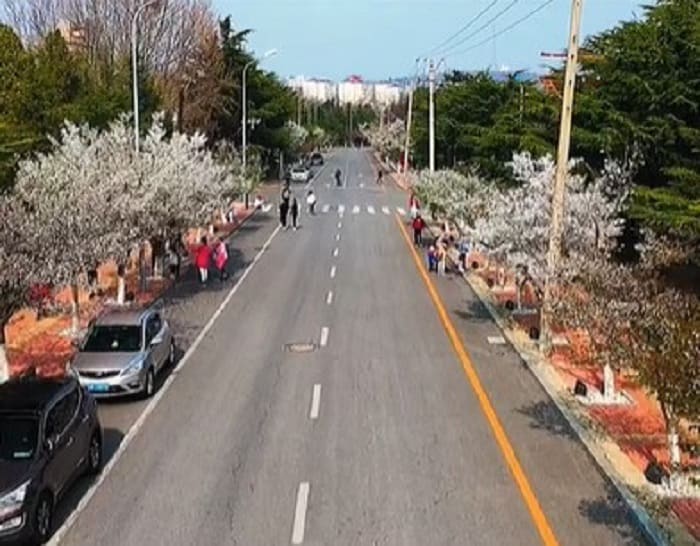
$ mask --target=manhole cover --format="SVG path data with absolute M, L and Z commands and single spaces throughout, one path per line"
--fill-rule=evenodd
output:
M 298 342 L 296 343 L 289 343 L 284 346 L 285 351 L 289 352 L 298 353 L 305 353 L 314 351 L 316 348 L 316 344 L 312 342 Z

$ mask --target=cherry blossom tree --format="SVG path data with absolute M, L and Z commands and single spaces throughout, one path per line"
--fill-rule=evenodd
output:
M 372 147 L 384 158 L 392 159 L 394 160 L 399 158 L 405 142 L 406 129 L 404 120 L 396 119 L 394 121 L 380 125 L 364 125 L 360 127 L 363 137 L 367 139 Z

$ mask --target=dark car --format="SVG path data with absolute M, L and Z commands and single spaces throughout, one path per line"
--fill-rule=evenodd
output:
M 51 537 L 54 508 L 73 482 L 82 475 L 99 473 L 102 463 L 102 430 L 98 419 L 96 402 L 72 374 L 65 378 L 56 380 L 30 378 L 10 381 L 0 385 L 0 544 L 43 544 Z
M 316 152 L 311 155 L 310 160 L 309 162 L 311 166 L 322 166 L 324 163 L 323 155 L 319 152 Z

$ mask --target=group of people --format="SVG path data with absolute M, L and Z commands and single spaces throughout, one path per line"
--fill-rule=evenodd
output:
M 289 184 L 285 183 L 280 194 L 279 215 L 280 225 L 285 230 L 289 228 L 289 220 L 291 217 L 291 225 L 294 231 L 298 230 L 299 224 L 300 205 L 296 197 L 290 188 Z M 309 189 L 306 197 L 307 209 L 310 214 L 314 216 L 317 199 L 313 189 Z
M 210 269 L 213 264 L 218 272 L 221 281 L 228 279 L 227 265 L 229 257 L 227 246 L 224 240 L 218 237 L 215 238 L 212 244 L 209 244 L 206 236 L 203 236 L 195 253 L 195 264 L 198 270 L 200 283 L 207 284 Z

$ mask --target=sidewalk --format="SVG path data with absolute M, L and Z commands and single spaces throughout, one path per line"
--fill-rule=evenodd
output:
M 656 525 L 648 516 L 649 511 L 670 537 L 671 544 L 700 545 L 700 496 L 685 498 L 664 497 L 660 488 L 647 482 L 644 472 L 650 462 L 655 461 L 667 466 L 669 459 L 664 425 L 658 404 L 629 377 L 624 374 L 616 378 L 617 386 L 635 403 L 622 406 L 587 406 L 577 402 L 573 394 L 573 386 L 579 378 L 592 388 L 600 388 L 603 382 L 601 369 L 585 360 L 585 350 L 580 343 L 580 337 L 573 332 L 559 332 L 557 337 L 566 339 L 567 345 L 558 346 L 550 359 L 544 359 L 528 334 L 529 327 L 539 327 L 539 312 L 535 295 L 527 290 L 523 297 L 523 307 L 534 309 L 532 313 L 514 317 L 504 306 L 515 302 L 515 289 L 512 276 L 506 272 L 498 282 L 496 272 L 485 268 L 483 256 L 473 255 L 468 258 L 468 263 L 480 266 L 475 270 L 471 269 L 462 276 L 472 290 L 486 307 L 506 338 L 520 355 L 578 434 L 600 467 L 610 478 L 632 509 L 645 533 L 656 544 L 667 543 Z M 684 452 L 683 463 L 686 469 L 700 469 L 700 453 L 692 456 Z M 453 247 L 448 254 L 454 267 L 459 257 Z M 429 230 L 436 234 L 437 228 L 433 226 Z
M 10 378 L 28 373 L 32 370 L 38 375 L 44 377 L 54 377 L 63 375 L 75 349 L 67 333 L 71 326 L 70 305 L 71 297 L 69 288 L 64 288 L 55 294 L 54 301 L 63 312 L 55 315 L 38 319 L 35 311 L 29 308 L 21 309 L 6 324 L 6 336 L 8 357 L 10 366 Z M 108 301 L 116 298 L 117 281 L 116 264 L 107 262 L 98 268 L 98 285 L 103 295 L 90 297 L 89 292 L 82 287 L 79 294 L 80 310 L 80 326 L 83 330 L 96 317 L 103 312 Z M 126 272 L 126 290 L 133 293 L 137 304 L 145 306 L 152 304 L 166 293 L 175 282 L 168 278 L 149 278 L 147 291 L 139 292 L 139 277 L 137 264 L 133 260 Z M 233 205 L 237 222 L 217 226 L 218 232 L 225 238 L 229 238 L 251 218 L 255 211 L 252 207 L 246 210 L 241 202 Z M 181 276 L 185 277 L 191 262 L 189 258 L 184 258 L 182 265 Z M 151 261 L 148 255 L 145 260 Z

